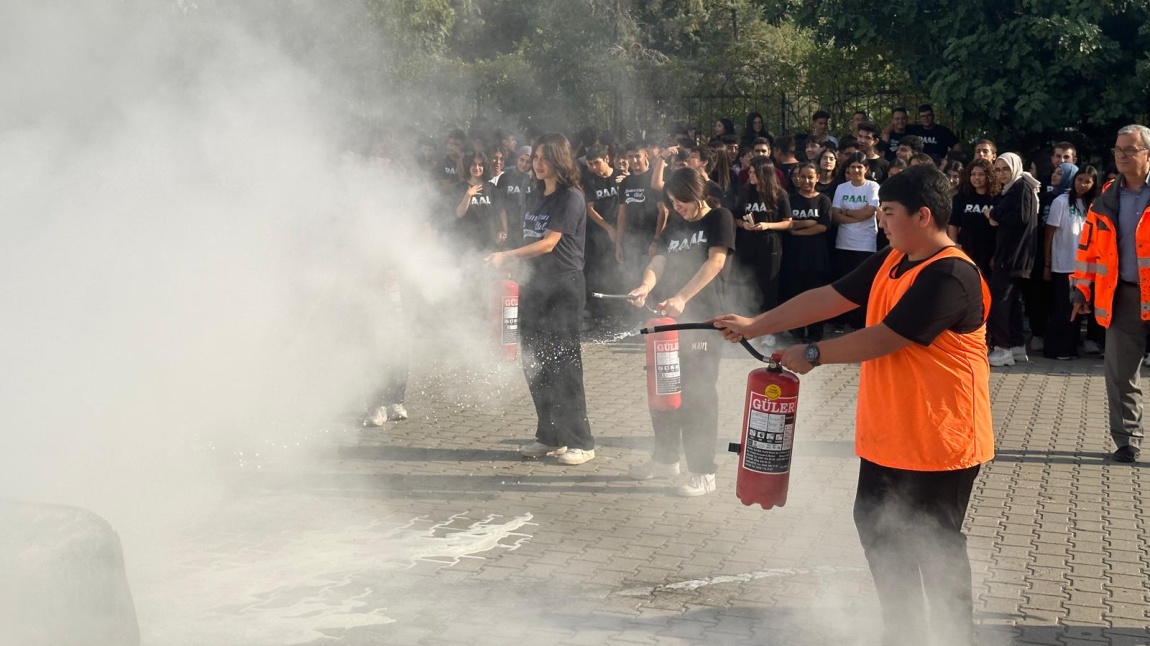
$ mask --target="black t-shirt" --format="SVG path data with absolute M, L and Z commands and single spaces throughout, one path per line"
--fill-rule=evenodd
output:
M 434 171 L 434 179 L 438 181 L 449 180 L 453 182 L 459 180 L 456 160 L 450 157 L 445 157 Z
M 889 143 L 884 155 L 889 161 L 893 161 L 896 157 L 899 140 L 909 134 L 904 128 L 904 131 L 900 133 L 892 131 L 889 134 Z
M 647 237 L 642 244 L 647 245 L 654 236 L 658 220 L 658 202 L 661 196 L 651 186 L 652 172 L 649 168 L 645 173 L 628 176 L 623 182 L 621 195 L 626 211 L 626 230 L 632 234 L 642 234 Z
M 781 222 L 790 214 L 791 208 L 787 194 L 780 191 L 774 205 L 769 204 L 765 199 L 760 197 L 754 186 L 748 184 L 742 189 L 738 210 L 739 216 L 750 223 Z M 763 254 L 781 253 L 782 246 L 779 231 L 748 231 L 738 227 L 736 231 L 738 243 L 742 248 L 741 262 L 757 263 Z
M 982 281 L 980 273 L 974 265 L 961 258 L 944 258 L 933 263 L 922 271 L 883 320 L 884 324 L 902 337 L 923 346 L 930 345 L 938 335 L 947 330 L 960 334 L 967 334 L 978 329 L 983 324 Z M 867 303 L 875 278 L 893 248 L 887 247 L 866 260 L 854 271 L 833 283 L 834 289 L 846 299 L 861 306 Z M 894 271 L 894 276 L 900 276 L 928 259 L 913 262 L 904 257 Z
M 551 275 L 583 270 L 586 227 L 586 203 L 582 190 L 572 187 L 560 188 L 549 196 L 536 191 L 529 196 L 527 209 L 523 221 L 523 239 L 525 245 L 540 241 L 548 231 L 555 231 L 562 234 L 559 242 L 550 253 L 531 258 L 526 261 L 533 271 L 531 281 L 537 280 L 540 276 Z
M 462 237 L 474 247 L 479 248 L 488 248 L 494 244 L 494 234 L 500 226 L 498 217 L 497 188 L 489 182 L 481 183 L 482 189 L 480 193 L 469 198 L 469 203 L 465 215 L 457 220 L 457 226 Z M 460 200 L 464 197 L 469 187 L 468 183 L 464 182 L 459 184 Z
M 603 178 L 588 172 L 583 177 L 583 188 L 587 202 L 592 205 L 595 210 L 607 223 L 614 225 L 617 219 L 617 211 L 621 193 L 622 183 L 617 180 L 620 175 L 617 170 L 611 176 Z
M 908 126 L 905 133 L 920 137 L 924 145 L 924 153 L 937 159 L 944 157 L 958 141 L 957 136 L 948 128 L 937 124 L 928 130 L 919 125 Z
M 782 270 L 791 273 L 805 272 L 830 273 L 829 246 L 826 239 L 830 229 L 832 204 L 828 197 L 820 193 L 812 198 L 805 197 L 793 192 L 789 197 L 792 221 L 814 221 L 827 227 L 827 231 L 820 234 L 802 236 L 796 235 L 789 231 L 782 235 Z
M 992 204 L 992 197 L 988 195 L 967 195 L 959 192 L 953 199 L 950 224 L 960 229 L 957 241 L 967 255 L 971 257 L 983 272 L 989 272 L 995 249 L 997 229 L 990 224 L 985 214 Z
M 687 321 L 703 320 L 727 312 L 726 295 L 731 263 L 731 255 L 735 248 L 735 227 L 733 214 L 725 208 L 711 209 L 701 220 L 689 222 L 677 214 L 670 215 L 666 226 L 657 240 L 657 254 L 667 258 L 664 271 L 656 287 L 660 300 L 673 296 L 692 279 L 709 256 L 710 247 L 718 247 L 726 249 L 728 253 L 726 263 L 718 275 L 687 303 L 681 319 Z
M 866 162 L 868 168 L 867 179 L 880 183 L 884 182 L 888 175 L 890 163 L 882 156 L 872 159 L 867 159 Z
M 508 216 L 509 228 L 515 228 L 514 225 L 521 220 L 525 208 L 524 197 L 524 187 L 534 180 L 528 175 L 520 173 L 516 170 L 511 170 L 505 172 L 492 182 L 496 185 L 496 203 L 500 209 L 506 210 Z

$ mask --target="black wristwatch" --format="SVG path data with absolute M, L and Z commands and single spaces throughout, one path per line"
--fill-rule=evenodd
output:
M 804 359 L 813 366 L 816 367 L 820 365 L 819 361 L 821 354 L 817 343 L 813 342 L 807 345 L 804 351 Z

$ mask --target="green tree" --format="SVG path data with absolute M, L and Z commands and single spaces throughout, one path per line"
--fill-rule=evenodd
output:
M 1112 136 L 1114 127 L 1146 114 L 1150 98 L 1150 5 L 1140 0 L 954 0 L 948 3 L 914 0 L 893 0 L 878 3 L 867 0 L 813 0 L 804 4 L 801 21 L 825 35 L 863 47 L 885 50 L 904 65 L 913 82 L 920 83 L 932 98 L 971 131 L 990 127 L 1008 138 L 1072 127 L 1092 136 Z

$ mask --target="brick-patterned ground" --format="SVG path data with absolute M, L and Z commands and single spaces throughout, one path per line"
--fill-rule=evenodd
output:
M 319 460 L 275 460 L 235 473 L 229 502 L 161 553 L 129 559 L 146 644 L 607 644 L 877 644 L 877 604 L 851 518 L 856 471 L 852 435 L 857 367 L 822 367 L 803 379 L 790 497 L 786 507 L 767 511 L 742 506 L 733 495 L 735 456 L 721 452 L 717 493 L 690 500 L 669 496 L 670 482 L 627 480 L 626 469 L 645 459 L 650 441 L 640 346 L 587 344 L 585 349 L 588 401 L 598 446 L 596 460 L 574 468 L 517 457 L 515 445 L 532 437 L 533 411 L 516 367 L 461 372 L 428 348 L 412 373 L 409 421 L 367 431 L 348 422 L 321 436 Z M 1100 360 L 1070 362 L 1037 361 L 995 371 L 991 380 L 999 455 L 980 475 L 967 521 L 982 644 L 1150 644 L 1147 583 L 1150 555 L 1144 502 L 1145 466 L 1110 464 Z M 745 373 L 757 365 L 732 347 L 722 369 L 721 447 L 738 438 Z

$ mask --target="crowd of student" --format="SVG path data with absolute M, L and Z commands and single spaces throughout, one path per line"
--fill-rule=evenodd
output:
M 1083 336 L 1080 321 L 1071 322 L 1067 303 L 1077 238 L 1089 207 L 1103 180 L 1093 166 L 1078 167 L 1076 146 L 1068 142 L 1056 142 L 1048 167 L 1043 159 L 1033 160 L 1027 172 L 1018 154 L 999 154 L 992 140 L 976 140 L 969 160 L 956 134 L 936 122 L 931 105 L 917 109 L 917 124 L 910 123 L 908 110 L 897 106 L 886 126 L 876 126 L 862 110 L 852 116 L 849 133 L 830 135 L 827 112 L 814 113 L 809 134 L 773 137 L 765 131 L 760 113 L 747 115 L 741 134 L 730 119 L 717 119 L 709 136 L 681 127 L 665 138 L 619 143 L 586 130 L 569 140 L 580 169 L 587 221 L 584 273 L 587 292 L 622 293 L 639 281 L 672 209 L 663 183 L 677 168 L 692 168 L 703 176 L 709 195 L 736 216 L 736 248 L 732 279 L 733 305 L 750 314 L 762 312 L 795 295 L 843 277 L 887 244 L 876 220 L 879 186 L 888 178 L 915 164 L 935 164 L 948 175 L 954 189 L 954 211 L 948 233 L 976 261 L 992 288 L 994 305 L 989 325 L 990 362 L 997 367 L 1028 360 L 1028 349 L 1059 360 L 1100 351 L 1104 335 L 1092 319 Z M 462 251 L 491 252 L 523 245 L 523 220 L 534 186 L 530 146 L 520 146 L 515 135 L 469 136 L 458 130 L 447 134 L 443 159 L 426 152 L 423 161 L 439 188 L 444 208 L 456 216 L 448 237 Z M 633 323 L 635 315 L 614 302 L 588 299 L 584 325 L 609 330 Z M 865 308 L 830 323 L 838 329 L 863 327 Z M 791 331 L 800 342 L 821 339 L 823 324 Z

